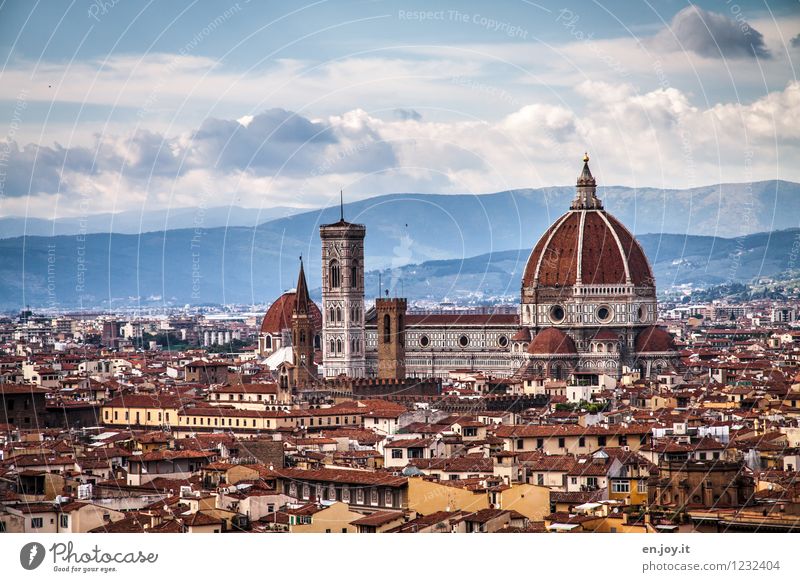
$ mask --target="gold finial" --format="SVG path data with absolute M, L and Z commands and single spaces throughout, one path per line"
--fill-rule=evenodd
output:
M 589 157 L 587 152 L 585 152 L 584 155 L 583 160 L 585 163 L 589 161 Z

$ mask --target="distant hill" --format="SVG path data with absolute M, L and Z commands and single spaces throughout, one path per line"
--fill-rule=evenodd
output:
M 83 237 L 67 236 L 0 239 L 0 309 L 17 309 L 23 305 L 69 307 L 112 307 L 128 304 L 268 303 L 296 283 L 298 255 L 303 252 L 311 288 L 320 287 L 319 247 L 312 233 L 285 223 L 296 216 L 253 228 L 186 229 L 145 233 L 141 235 L 95 234 Z M 758 275 L 769 276 L 791 267 L 791 250 L 800 238 L 800 228 L 728 239 L 718 237 L 651 234 L 638 236 L 652 262 L 660 288 L 683 283 L 702 285 L 748 280 Z M 412 299 L 481 298 L 516 295 L 529 249 L 501 251 L 460 259 L 449 258 L 409 264 L 414 237 L 423 235 L 409 224 L 410 235 L 401 232 L 394 264 L 391 256 L 384 255 L 383 286 L 393 287 Z M 434 225 L 432 219 L 423 216 L 416 222 L 426 224 L 429 248 L 458 249 L 467 248 L 462 239 L 452 240 L 452 229 Z M 367 251 L 370 255 L 377 242 L 393 240 L 390 235 L 368 222 Z M 367 273 L 367 296 L 378 294 L 378 271 Z M 277 231 L 275 222 L 283 222 L 285 230 Z M 544 226 L 528 238 L 541 236 Z
M 56 236 L 33 236 L 13 237 L 0 238 L 0 308 L 15 309 L 23 305 L 110 306 L 142 302 L 199 303 L 264 303 L 295 284 L 299 254 L 305 257 L 311 287 L 319 286 L 320 224 L 339 220 L 339 207 L 293 214 L 297 209 L 274 208 L 269 211 L 224 207 L 170 210 L 169 214 L 128 212 L 113 216 L 114 231 L 129 229 L 130 233 L 108 232 L 75 236 L 69 221 L 59 226 L 70 232 Z M 568 208 L 575 187 L 559 187 L 478 195 L 396 194 L 375 197 L 345 205 L 346 219 L 367 224 L 366 254 L 367 270 L 392 269 L 395 282 L 412 298 L 473 297 L 516 294 L 521 271 L 530 249 L 547 227 Z M 800 220 L 800 184 L 777 181 L 750 184 L 727 184 L 680 191 L 615 187 L 599 189 L 606 208 L 636 233 L 666 233 L 640 236 L 655 268 L 659 286 L 684 283 L 711 284 L 773 273 L 787 267 L 794 234 L 780 229 L 796 228 Z M 111 229 L 110 214 L 90 218 L 96 228 Z M 377 290 L 377 281 L 368 276 L 368 290 Z M 760 233 L 777 230 L 772 236 Z
M 174 208 L 167 210 L 134 211 L 94 214 L 78 217 L 69 217 L 52 220 L 38 218 L 10 217 L 0 218 L 0 238 L 11 238 L 25 235 L 38 236 L 75 235 L 81 233 L 105 233 L 136 234 L 144 232 L 200 227 L 207 228 L 230 226 L 242 226 L 253 227 L 260 223 L 294 214 L 302 210 L 289 207 L 277 207 L 260 209 L 246 208 L 235 206 L 201 208 Z
M 800 243 L 800 228 L 769 233 L 760 233 L 734 239 L 702 236 L 687 236 L 671 234 L 647 234 L 637 236 L 650 260 L 659 290 L 679 285 L 707 286 L 735 282 L 745 282 L 757 277 L 771 277 L 797 266 L 792 263 L 790 249 Z M 519 296 L 521 278 L 531 249 L 522 249 L 485 254 L 460 260 L 456 259 L 425 262 L 396 269 L 387 269 L 368 273 L 365 282 L 366 288 L 376 295 L 380 276 L 382 287 L 418 300 L 440 301 L 444 298 L 463 301 L 492 302 Z
M 543 230 L 567 208 L 574 194 L 574 186 L 506 191 L 490 194 L 392 194 L 373 197 L 346 205 L 346 219 L 367 224 L 371 259 L 374 266 L 478 255 L 492 251 L 525 248 L 533 244 Z M 751 184 L 721 184 L 682 190 L 618 187 L 598 188 L 605 207 L 635 233 L 666 233 L 734 237 L 800 226 L 800 184 L 783 181 L 764 181 Z M 256 209 L 224 206 L 215 208 L 178 208 L 144 212 L 136 211 L 51 220 L 0 217 L 0 237 L 68 235 L 82 233 L 106 233 L 133 234 L 185 228 L 258 227 L 260 233 L 281 237 L 284 231 L 318 251 L 318 224 L 338 220 L 339 207 L 308 211 L 285 207 Z

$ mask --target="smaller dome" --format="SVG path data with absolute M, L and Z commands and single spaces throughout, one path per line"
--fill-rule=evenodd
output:
M 294 308 L 296 295 L 296 291 L 289 291 L 280 296 L 268 309 L 262 321 L 260 332 L 264 334 L 278 335 L 287 329 L 291 329 L 292 323 L 292 315 Z M 322 326 L 322 315 L 319 309 L 315 303 L 310 302 L 310 311 L 315 331 L 321 330 Z
M 531 342 L 531 335 L 529 327 L 521 327 L 512 338 L 512 341 L 517 342 Z
M 528 347 L 528 354 L 565 354 L 565 355 L 578 354 L 573 339 L 559 329 L 551 327 L 547 327 L 538 333 Z
M 651 326 L 642 330 L 637 336 L 635 342 L 635 350 L 640 353 L 653 352 L 662 352 L 675 351 L 676 349 L 672 335 L 663 328 L 656 326 Z

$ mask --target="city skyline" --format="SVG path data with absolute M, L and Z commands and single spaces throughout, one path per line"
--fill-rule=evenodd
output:
M 516 548 L 536 576 L 599 580 L 658 573 L 790 576 L 797 569 L 788 537 L 757 534 L 800 532 L 800 88 L 793 62 L 800 56 L 800 9 L 788 0 L 571 1 L 317 0 L 306 4 L 151 0 L 75 0 L 67 4 L 0 0 L 0 163 L 0 534 L 0 572 L 68 575 L 178 576 L 202 579 L 270 568 L 333 580 L 378 572 L 391 581 L 422 571 L 457 579 L 496 577 Z M 465 559 L 477 539 L 485 560 Z M 519 533 L 515 538 L 459 534 Z

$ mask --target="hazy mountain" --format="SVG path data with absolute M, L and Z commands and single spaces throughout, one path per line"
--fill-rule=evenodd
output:
M 547 226 L 567 209 L 574 194 L 574 186 L 517 190 L 478 195 L 392 194 L 375 197 L 345 205 L 347 219 L 367 224 L 371 259 L 374 266 L 476 255 L 496 251 L 529 247 Z M 722 184 L 683 190 L 617 187 L 599 188 L 605 207 L 636 233 L 669 233 L 733 237 L 800 226 L 800 184 L 782 181 L 764 181 L 751 184 Z M 28 234 L 44 236 L 110 232 L 128 234 L 185 228 L 252 227 L 279 237 L 286 231 L 299 241 L 308 241 L 318 253 L 318 224 L 338 220 L 339 207 L 304 212 L 286 207 L 255 209 L 237 207 L 185 208 L 145 212 L 133 211 L 54 220 L 29 219 L 19 218 L 0 218 L 0 239 Z
M 574 186 L 531 190 L 519 190 L 483 195 L 396 194 L 380 196 L 345 205 L 346 220 L 367 224 L 367 264 L 369 268 L 395 267 L 432 260 L 469 257 L 496 251 L 531 247 L 548 226 L 567 209 L 574 195 Z M 749 184 L 728 184 L 681 191 L 612 187 L 600 190 L 605 207 L 636 233 L 668 233 L 733 237 L 800 226 L 800 184 L 778 181 Z M 258 225 L 256 239 L 270 242 L 296 257 L 300 252 L 312 258 L 318 258 L 320 245 L 318 230 L 320 224 L 339 220 L 339 207 L 297 214 Z
M 0 240 L 0 306 L 11 309 L 23 305 L 111 305 L 149 300 L 182 303 L 225 302 L 261 303 L 294 286 L 299 254 L 304 255 L 312 289 L 319 284 L 320 258 L 319 224 L 339 220 L 339 207 L 302 213 L 263 222 L 257 210 L 220 208 L 172 210 L 168 216 L 148 215 L 148 221 L 187 225 L 191 228 L 167 230 L 133 229 L 136 234 L 103 234 L 13 237 Z M 480 195 L 392 194 L 345 205 L 346 219 L 367 224 L 366 254 L 368 270 L 421 265 L 419 272 L 407 269 L 396 274 L 410 297 L 464 295 L 475 289 L 486 295 L 517 293 L 519 273 L 531 247 L 549 225 L 567 209 L 575 188 L 564 187 Z M 635 232 L 692 234 L 641 235 L 661 285 L 684 282 L 707 283 L 749 279 L 762 269 L 766 275 L 787 267 L 794 235 L 776 232 L 774 241 L 751 232 L 796 227 L 800 218 L 800 184 L 776 181 L 749 185 L 733 184 L 680 191 L 612 187 L 599 191 L 607 208 Z M 114 215 L 114 230 L 141 220 L 137 213 L 125 213 L 125 221 Z M 213 227 L 217 224 L 233 224 L 237 220 L 251 226 Z M 367 288 L 377 290 L 377 281 L 369 280 Z M 715 233 L 719 238 L 696 236 Z
M 790 269 L 798 269 L 797 258 L 793 259 L 791 249 L 800 247 L 800 228 L 770 233 L 760 233 L 732 239 L 713 237 L 666 234 L 647 234 L 637 236 L 650 260 L 659 290 L 683 284 L 705 286 L 735 282 L 745 282 L 757 277 L 769 277 Z M 521 278 L 531 249 L 520 249 L 486 254 L 461 260 L 456 259 L 435 261 L 367 273 L 365 284 L 369 295 L 377 295 L 379 278 L 383 289 L 390 288 L 392 294 L 403 295 L 419 300 L 441 301 L 445 298 L 452 300 L 494 301 L 504 297 L 518 298 Z
M 75 235 L 82 233 L 115 233 L 128 234 L 185 228 L 209 228 L 229 226 L 242 226 L 253 227 L 260 223 L 294 214 L 302 210 L 289 207 L 279 207 L 256 209 L 232 206 L 205 208 L 175 208 L 167 210 L 140 211 L 94 214 L 83 217 L 69 217 L 52 220 L 36 218 L 12 217 L 0 218 L 0 238 L 8 238 L 26 235 L 37 236 Z
M 267 228 L 238 228 L 198 230 L 188 229 L 147 233 L 140 235 L 102 234 L 88 235 L 82 240 L 74 236 L 17 238 L 0 240 L 0 308 L 16 309 L 23 305 L 69 307 L 82 306 L 112 306 L 141 303 L 259 303 L 271 301 L 286 289 L 295 286 L 299 253 L 305 251 L 310 287 L 319 287 L 320 269 L 318 248 L 288 229 L 279 236 Z M 638 236 L 652 262 L 660 288 L 681 283 L 707 284 L 747 280 L 759 275 L 768 276 L 794 267 L 792 249 L 800 239 L 800 228 L 732 239 L 668 234 L 651 234 Z M 383 285 L 414 299 L 480 298 L 518 294 L 520 274 L 530 253 L 527 249 L 503 251 L 468 258 L 428 261 L 418 265 L 401 265 L 383 272 Z M 431 229 L 426 237 L 447 247 L 448 229 Z M 378 294 L 377 271 L 367 274 L 367 296 Z M 376 237 L 374 228 L 368 238 L 368 253 Z

